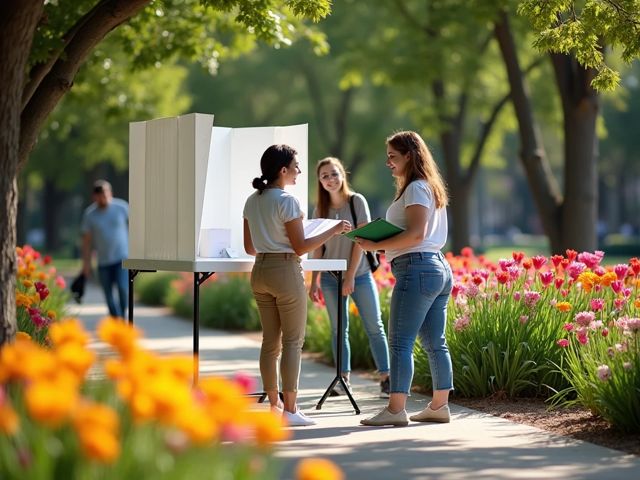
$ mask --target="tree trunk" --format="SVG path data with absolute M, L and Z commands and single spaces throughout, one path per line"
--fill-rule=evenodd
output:
M 586 69 L 579 65 L 575 57 L 562 54 L 552 54 L 552 61 L 562 101 L 564 120 L 565 161 L 564 166 L 564 189 L 565 197 L 562 214 L 562 250 L 569 248 L 579 251 L 594 251 L 597 247 L 597 237 L 596 233 L 598 196 L 597 169 L 597 145 L 596 124 L 599 108 L 599 96 L 590 84 L 596 72 L 592 69 Z
M 21 97 L 25 79 L 24 74 L 36 25 L 42 14 L 43 4 L 42 0 L 24 0 L 17 2 L 0 2 L 0 83 L 4 92 L 0 97 L 0 182 L 0 198 L 2 213 L 0 221 L 0 345 L 12 339 L 16 331 L 15 281 L 16 277 L 16 222 L 18 198 L 17 182 L 18 150 L 20 139 L 20 123 Z
M 459 186 L 451 191 L 451 199 L 449 208 L 451 215 L 451 251 L 455 254 L 459 254 L 463 248 L 470 246 L 471 233 L 470 228 L 470 189 L 466 186 Z
M 564 243 L 562 239 L 561 219 L 562 201 L 558 186 L 549 166 L 539 130 L 534 118 L 530 95 L 518 59 L 518 55 L 506 12 L 503 12 L 498 19 L 494 29 L 495 36 L 498 42 L 508 76 L 512 101 L 518 122 L 521 148 L 520 157 L 545 234 L 549 239 L 551 251 L 555 253 L 563 251 Z

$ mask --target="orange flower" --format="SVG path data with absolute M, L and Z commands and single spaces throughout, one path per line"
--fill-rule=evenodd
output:
M 615 272 L 609 271 L 600 277 L 600 282 L 603 286 L 608 287 L 610 286 L 612 282 L 617 280 L 617 276 Z
M 55 354 L 60 364 L 61 365 L 67 368 L 77 376 L 80 382 L 84 377 L 93 363 L 96 355 L 91 351 L 78 344 L 72 343 L 66 343 L 55 349 Z
M 636 308 L 640 308 L 640 298 L 637 298 L 634 302 L 634 304 Z
M 557 310 L 561 311 L 562 312 L 567 312 L 571 310 L 572 309 L 572 305 L 568 302 L 558 302 L 556 305 Z
M 57 427 L 67 419 L 76 407 L 78 400 L 78 396 L 77 387 L 69 382 L 61 381 L 38 381 L 29 385 L 25 391 L 25 402 L 30 415 L 38 421 L 48 426 Z
M 0 432 L 9 435 L 14 435 L 18 431 L 19 425 L 19 420 L 18 416 L 15 411 L 6 399 L 4 402 L 0 404 Z
M 89 340 L 89 336 L 78 319 L 74 318 L 68 318 L 52 324 L 49 331 L 49 336 L 54 346 L 58 347 L 70 343 L 82 346 L 86 345 Z M 55 312 L 49 311 L 46 314 L 51 318 L 55 318 Z
M 100 323 L 98 327 L 98 334 L 101 340 L 115 348 L 123 357 L 128 357 L 134 352 L 137 347 L 137 340 L 140 335 L 140 330 L 135 327 L 129 325 L 123 321 L 112 317 L 105 317 Z
M 262 447 L 266 447 L 275 442 L 286 440 L 290 437 L 290 431 L 283 428 L 284 426 L 282 416 L 269 411 L 250 411 L 247 416 L 247 421 L 254 427 L 256 443 Z
M 113 433 L 100 429 L 95 430 L 85 430 L 79 436 L 81 446 L 85 454 L 90 458 L 105 463 L 112 463 L 118 458 L 120 451 L 120 446 L 117 438 Z
M 32 281 L 26 279 L 22 281 L 22 285 L 26 288 L 30 288 L 34 285 Z
M 19 307 L 23 307 L 27 308 L 31 306 L 33 302 L 31 296 L 29 296 L 19 292 L 17 292 L 16 295 L 16 305 Z
M 28 333 L 20 331 L 16 333 L 15 340 L 18 341 L 31 341 L 31 337 Z
M 310 458 L 300 461 L 296 470 L 296 480 L 340 480 L 344 479 L 344 475 L 339 467 L 329 460 L 316 458 Z

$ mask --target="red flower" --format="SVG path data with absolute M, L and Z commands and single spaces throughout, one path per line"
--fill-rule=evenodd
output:
M 564 339 L 560 339 L 556 342 L 558 346 L 562 348 L 566 348 L 569 346 L 569 342 L 568 339 L 562 338 Z
M 515 252 L 515 251 L 511 253 L 513 258 L 519 265 L 522 260 L 523 260 L 524 256 L 524 252 Z
M 571 262 L 575 260 L 577 256 L 577 251 L 571 249 L 567 249 L 565 253 L 568 260 Z
M 474 255 L 473 249 L 470 247 L 465 247 L 461 249 L 461 256 L 466 257 L 473 257 Z
M 553 255 L 551 258 L 551 260 L 553 264 L 556 268 L 560 265 L 564 257 L 560 255 Z
M 539 255 L 532 257 L 532 259 L 533 265 L 536 270 L 538 270 L 547 263 L 547 258 L 543 256 Z
M 509 278 L 509 276 L 508 272 L 502 271 L 496 273 L 496 277 L 498 281 L 500 284 L 504 284 L 508 282 Z
M 45 255 L 43 258 L 43 263 L 44 265 L 48 265 L 52 261 L 52 257 L 49 255 Z

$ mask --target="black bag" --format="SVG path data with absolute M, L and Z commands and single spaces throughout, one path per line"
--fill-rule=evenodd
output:
M 81 303 L 84 294 L 86 277 L 83 273 L 80 273 L 72 282 L 70 286 L 70 290 L 74 299 L 78 304 Z
M 379 259 L 380 257 L 378 252 L 374 253 L 370 251 L 366 251 L 365 255 L 370 267 L 371 271 L 374 272 L 378 269 L 380 263 Z M 354 201 L 354 196 L 356 195 L 351 195 L 349 199 L 349 203 L 352 217 L 353 221 L 353 227 L 357 229 L 357 220 L 355 212 Z

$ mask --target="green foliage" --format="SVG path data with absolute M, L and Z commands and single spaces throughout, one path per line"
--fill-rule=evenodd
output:
M 331 345 L 332 340 L 330 322 L 325 307 L 309 302 L 305 347 L 310 351 L 322 353 L 327 363 L 333 363 L 333 357 Z M 349 340 L 351 356 L 351 369 L 361 369 L 370 370 L 377 369 L 371 353 L 369 340 L 354 303 L 350 300 L 349 327 Z M 382 313 L 382 319 L 386 330 L 388 330 L 390 288 L 383 287 L 380 294 Z
M 201 320 L 203 325 L 213 328 L 232 330 L 243 330 L 254 331 L 260 329 L 260 325 L 256 303 L 250 285 L 249 278 L 245 275 L 228 275 L 212 283 L 201 290 Z
M 475 295 L 470 293 L 465 303 L 453 303 L 448 310 L 447 340 L 454 364 L 455 391 L 463 396 L 486 396 L 494 394 L 505 395 L 509 397 L 541 393 L 541 387 L 545 382 L 558 380 L 550 378 L 553 367 L 551 361 L 559 362 L 561 352 L 555 345 L 555 340 L 560 337 L 563 324 L 550 303 L 556 292 L 550 288 L 542 289 L 540 284 L 532 284 L 527 291 L 523 279 L 508 286 L 499 286 L 492 299 L 493 292 Z M 540 299 L 533 305 L 528 305 L 524 299 L 525 291 L 541 293 Z M 468 327 L 463 325 L 468 321 Z
M 257 307 L 253 296 L 248 277 L 244 275 L 218 275 L 206 281 L 200 288 L 200 321 L 203 326 L 220 329 L 256 331 L 260 329 Z M 172 282 L 171 289 L 166 296 L 167 305 L 171 307 L 177 315 L 189 318 L 193 316 L 193 284 L 192 276 L 184 274 L 180 278 Z
M 606 47 L 622 48 L 621 58 L 629 63 L 640 56 L 640 4 L 633 0 L 610 1 L 606 0 L 587 0 L 583 2 L 557 0 L 541 2 L 536 0 L 524 0 L 519 5 L 518 12 L 528 18 L 539 35 L 534 45 L 541 50 L 575 55 L 576 59 L 585 67 L 596 68 L 597 74 L 591 83 L 594 88 L 601 91 L 614 89 L 618 85 L 620 78 L 618 72 L 612 69 L 606 64 L 603 52 Z
M 178 278 L 179 274 L 168 272 L 157 272 L 147 274 L 143 273 L 138 275 L 135 282 L 135 292 L 139 300 L 143 303 L 149 305 L 165 305 L 168 293 L 171 288 L 172 282 Z

